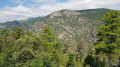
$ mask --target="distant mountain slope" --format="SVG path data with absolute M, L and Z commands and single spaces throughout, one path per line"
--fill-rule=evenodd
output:
M 40 16 L 40 17 L 35 18 L 31 18 L 23 20 L 19 20 L 9 21 L 2 23 L 0 23 L 0 29 L 6 28 L 19 27 L 23 27 L 21 28 L 25 27 L 25 26 L 35 22 L 38 20 L 41 20 L 39 19 L 44 18 Z
M 5 25 L 7 28 L 12 26 L 12 27 L 16 26 L 24 28 L 24 29 L 32 31 L 37 34 L 40 33 L 41 28 L 44 26 L 48 25 L 52 27 L 53 31 L 53 32 L 57 34 L 59 40 L 65 43 L 69 44 L 69 46 L 74 47 L 76 47 L 76 43 L 82 40 L 83 40 L 88 44 L 93 43 L 95 39 L 95 34 L 96 34 L 98 29 L 100 25 L 104 24 L 102 20 L 103 15 L 111 10 L 107 9 L 103 9 L 104 8 L 100 9 L 96 9 L 82 10 L 62 10 L 54 12 L 47 16 L 43 18 L 33 19 L 29 19 L 25 22 L 24 23 L 16 22 L 17 21 L 10 23 L 6 23 L 0 24 L 2 29 Z

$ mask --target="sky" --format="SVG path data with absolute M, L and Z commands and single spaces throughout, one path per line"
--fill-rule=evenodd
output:
M 61 10 L 63 9 L 78 10 L 88 9 L 103 8 L 112 9 L 119 10 L 120 6 L 120 0 L 0 0 L 0 22 L 10 21 L 15 20 L 20 20 L 24 19 L 37 17 L 41 16 L 45 16 L 55 11 Z

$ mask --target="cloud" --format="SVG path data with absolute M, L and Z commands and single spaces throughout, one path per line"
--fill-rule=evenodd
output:
M 56 2 L 56 0 L 30 0 L 34 2 L 40 2 L 38 3 L 43 2 Z
M 118 8 L 115 7 L 119 2 L 120 4 L 120 0 L 69 0 L 69 3 L 68 1 L 66 5 L 70 4 L 68 5 L 72 6 L 69 8 L 74 9 L 85 9 L 98 8 L 106 8 L 115 9 L 115 8 L 118 9 Z M 114 7 L 114 8 L 113 8 L 113 7 Z
M 12 7 L 6 7 L 0 11 L 0 22 L 9 21 L 13 20 L 17 20 L 26 19 L 27 18 L 41 16 L 37 13 L 39 12 L 35 12 L 34 9 L 25 7 L 21 5 L 19 5 L 19 6 L 11 8 Z
M 56 0 L 11 0 L 13 2 L 17 4 L 21 4 L 20 5 L 26 2 L 30 2 L 31 1 L 31 2 L 40 3 L 45 3 L 56 2 Z
M 0 9 L 0 22 L 7 21 L 15 20 L 19 20 L 28 18 L 41 16 L 45 16 L 55 11 L 63 9 L 79 10 L 86 9 L 102 8 L 116 9 L 118 10 L 120 6 L 120 5 L 117 4 L 120 4 L 120 0 L 70 0 L 66 2 L 55 2 L 58 0 L 15 0 L 17 1 L 19 5 L 14 7 L 7 7 Z M 38 5 L 34 4 L 30 4 L 32 5 L 29 7 L 22 4 L 25 2 L 26 2 L 29 1 L 36 2 L 37 4 Z M 37 3 L 44 3 L 39 5 L 40 4 Z M 31 7 L 32 6 L 34 7 Z

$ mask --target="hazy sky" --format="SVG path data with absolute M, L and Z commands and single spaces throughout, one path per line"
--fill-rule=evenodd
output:
M 65 9 L 78 10 L 87 9 L 102 8 L 114 9 L 119 10 L 120 6 L 120 0 L 0 0 L 0 22 L 15 20 L 19 20 L 28 18 L 41 16 L 45 16 L 55 11 Z

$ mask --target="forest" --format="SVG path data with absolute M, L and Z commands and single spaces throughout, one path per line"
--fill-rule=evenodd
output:
M 94 43 L 90 45 L 87 53 L 85 53 L 84 48 L 85 48 L 84 43 L 85 45 L 84 41 L 79 41 L 81 42 L 77 44 L 77 47 L 75 51 L 69 51 L 69 48 L 67 44 L 65 45 L 61 42 L 59 41 L 57 36 L 52 30 L 50 26 L 45 26 L 41 29 L 40 34 L 36 34 L 28 30 L 24 30 L 20 28 L 6 29 L 4 29 L 0 30 L 0 67 L 120 67 L 120 12 L 118 11 L 111 11 L 107 13 L 106 13 L 103 18 L 102 20 L 103 20 L 105 24 L 100 26 L 97 35 L 96 34 L 95 39 Z

